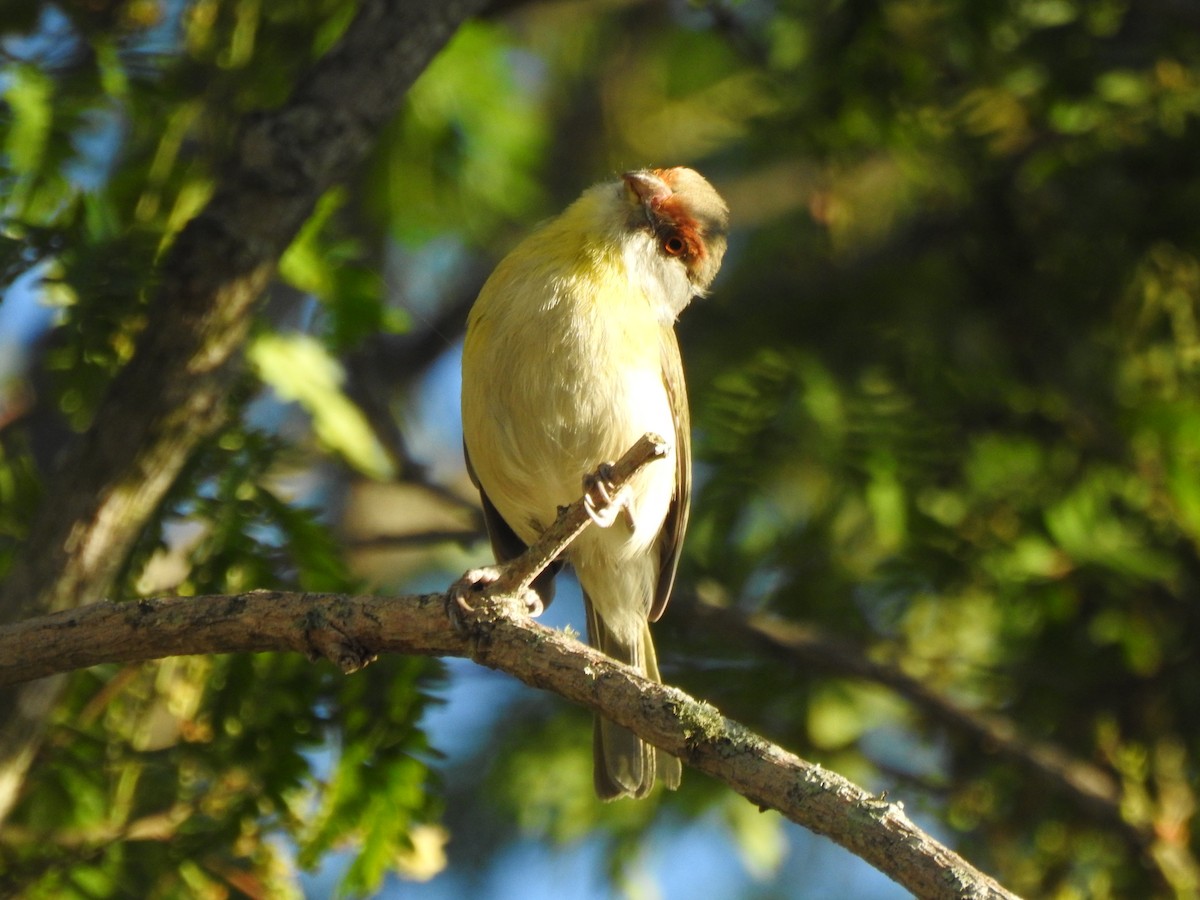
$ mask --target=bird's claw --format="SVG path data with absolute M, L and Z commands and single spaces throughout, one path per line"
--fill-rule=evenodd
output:
M 476 613 L 476 608 L 471 601 L 481 596 L 486 587 L 495 582 L 500 576 L 499 570 L 494 567 L 483 567 L 469 570 L 456 582 L 452 585 L 446 595 L 445 609 L 448 617 L 457 631 L 462 632 L 467 631 L 465 617 Z
M 584 476 L 584 508 L 590 519 L 599 527 L 607 528 L 614 524 L 618 516 L 623 513 L 627 523 L 632 531 L 633 521 L 629 505 L 631 497 L 631 491 L 629 485 L 623 485 L 618 491 L 612 484 L 613 464 L 609 462 L 603 462 L 598 466 L 596 471 Z
M 521 599 L 526 615 L 532 618 L 537 618 L 544 612 L 545 606 L 540 596 L 532 587 L 524 589 Z
M 486 605 L 485 595 L 489 587 L 499 580 L 502 572 L 498 567 L 489 566 L 469 570 L 456 582 L 450 588 L 446 595 L 445 607 L 447 615 L 454 627 L 461 633 L 468 631 L 467 622 L 469 617 L 477 616 Z M 521 594 L 518 601 L 523 614 L 535 618 L 541 615 L 544 610 L 544 603 L 536 591 L 527 587 Z

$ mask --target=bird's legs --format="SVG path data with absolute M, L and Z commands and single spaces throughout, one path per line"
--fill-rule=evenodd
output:
M 584 476 L 583 480 L 585 509 L 589 517 L 597 526 L 604 528 L 612 527 L 619 515 L 623 515 L 630 531 L 634 531 L 634 522 L 631 508 L 632 490 L 629 484 L 625 484 L 618 490 L 614 490 L 612 483 L 613 464 L 609 462 L 602 462 L 596 471 Z

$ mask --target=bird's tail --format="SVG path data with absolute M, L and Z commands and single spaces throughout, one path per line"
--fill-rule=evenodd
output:
M 677 758 L 646 743 L 627 729 L 597 716 L 594 727 L 594 782 L 597 795 L 604 801 L 624 796 L 643 797 L 651 791 L 657 776 L 672 790 L 678 788 L 681 778 L 681 763 Z M 608 656 L 637 668 L 653 681 L 662 683 L 648 623 L 643 623 L 640 637 L 630 644 L 622 641 L 606 625 L 585 593 L 589 643 Z

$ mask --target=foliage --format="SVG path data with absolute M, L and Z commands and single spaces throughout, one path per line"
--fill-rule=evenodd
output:
M 681 318 L 700 472 L 677 601 L 658 629 L 665 674 L 776 740 L 938 818 L 968 856 L 1018 892 L 1047 897 L 1191 896 L 1200 884 L 1193 828 L 1200 729 L 1197 592 L 1200 564 L 1200 19 L 1187 3 L 1077 0 L 752 0 L 727 4 L 521 3 L 462 30 L 416 88 L 358 181 L 329 193 L 285 258 L 251 352 L 255 376 L 239 388 L 237 420 L 193 463 L 128 564 L 120 599 L 169 588 L 192 593 L 262 587 L 347 588 L 368 574 L 388 585 L 444 584 L 465 560 L 448 550 L 344 553 L 374 513 L 358 472 L 416 478 L 340 365 L 389 332 L 439 345 L 455 336 L 426 330 L 432 314 L 387 277 L 393 261 L 473 257 L 483 269 L 538 218 L 568 202 L 587 182 L 636 165 L 679 162 L 701 167 L 730 199 L 736 229 L 721 280 Z M 421 718 L 439 670 L 421 661 L 385 660 L 348 679 L 296 658 L 269 657 L 176 661 L 143 670 L 100 669 L 77 675 L 0 851 L 0 864 L 36 896 L 118 896 L 124 884 L 170 893 L 259 895 L 354 840 L 346 891 L 371 892 L 439 817 L 464 846 L 457 868 L 481 870 L 518 833 L 551 843 L 598 839 L 627 888 L 647 853 L 644 838 L 717 817 L 760 880 L 781 864 L 777 826 L 740 813 L 714 785 L 690 775 L 677 796 L 602 808 L 587 793 L 588 718 L 539 697 L 510 705 L 439 779 Z M 17 3 L 0 68 L 0 280 L 33 279 L 59 319 L 4 402 L 38 404 L 0 431 L 0 566 L 15 552 L 33 506 L 54 489 L 37 481 L 68 430 L 85 425 L 110 375 L 129 357 L 161 251 L 208 195 L 240 113 L 280 102 L 307 64 L 336 38 L 354 3 L 130 0 L 109 4 Z M 764 655 L 683 615 L 692 594 L 747 616 L 762 613 L 822 628 L 964 707 L 1000 716 L 1018 733 L 1108 773 L 1120 789 L 1119 827 L 888 687 Z M 414 448 L 440 429 L 399 401 L 393 411 Z M 399 398 L 411 387 L 401 352 L 376 373 Z M 423 506 L 395 510 L 395 532 L 408 535 Z M 458 454 L 453 437 L 429 454 Z
M 119 895 L 135 884 L 140 895 L 295 894 L 295 874 L 278 836 L 289 835 L 306 866 L 353 839 L 363 847 L 343 878 L 347 891 L 371 890 L 411 852 L 411 836 L 434 816 L 432 752 L 417 726 L 439 671 L 430 661 L 390 659 L 353 679 L 298 658 L 268 655 L 254 658 L 180 659 L 156 667 L 96 670 L 75 677 L 0 853 L 1 880 L 31 896 Z M 230 113 L 277 101 L 303 66 L 295 46 L 328 44 L 322 33 L 347 12 L 328 3 L 267 10 L 200 4 L 183 9 L 132 4 L 112 21 L 70 20 L 48 6 L 35 36 L 8 44 L 15 57 L 6 91 L 6 231 L 14 251 L 8 280 L 38 268 L 45 297 L 62 306 L 62 318 L 42 356 L 51 380 L 41 401 L 75 426 L 85 424 L 109 376 L 130 354 L 158 256 L 208 193 L 219 150 L 235 121 Z M 167 589 L 180 593 L 237 592 L 268 586 L 327 591 L 360 589 L 325 521 L 288 482 L 310 464 L 303 451 L 272 435 L 279 417 L 248 383 L 238 393 L 247 417 L 218 436 L 191 465 L 130 559 L 118 595 L 124 600 Z M 387 470 L 371 433 L 348 434 L 344 423 L 360 417 L 319 345 L 298 362 L 283 349 L 307 347 L 302 336 L 260 336 L 255 359 L 264 377 L 290 365 L 293 379 L 278 378 L 283 396 L 304 400 L 321 422 L 342 416 L 333 445 L 363 467 Z M 329 335 L 344 344 L 364 330 L 352 313 L 377 329 L 386 318 L 377 291 L 364 299 L 355 243 L 321 231 L 323 215 L 298 241 L 286 273 L 341 311 Z M 34 417 L 28 431 L 5 434 L 5 552 L 23 535 L 20 514 L 37 494 L 35 457 L 40 440 L 62 440 Z

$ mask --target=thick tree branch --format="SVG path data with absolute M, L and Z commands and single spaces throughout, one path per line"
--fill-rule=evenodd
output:
M 220 170 L 214 195 L 203 211 L 183 229 L 163 264 L 159 286 L 133 358 L 112 383 L 89 430 L 73 442 L 50 482 L 55 490 L 32 522 L 26 546 L 0 588 L 0 623 L 75 606 L 85 598 L 107 594 L 134 541 L 197 445 L 225 420 L 225 398 L 234 377 L 251 314 L 282 253 L 327 187 L 348 175 L 366 153 L 380 128 L 395 112 L 410 86 L 462 22 L 485 6 L 485 0 L 365 0 L 340 43 L 319 62 L 285 105 L 250 121 L 242 131 L 237 155 Z M 8 814 L 36 746 L 43 718 L 57 693 L 55 684 L 40 684 L 0 698 L 0 821 Z
M 160 599 L 126 604 L 100 603 L 0 629 L 0 683 L 106 662 L 135 662 L 179 654 L 291 650 L 328 658 L 349 671 L 381 652 L 466 657 L 593 709 L 725 783 L 760 807 L 775 809 L 797 823 L 844 846 L 922 898 L 1010 898 L 1014 896 L 911 823 L 900 806 L 873 795 L 836 774 L 805 761 L 768 742 L 678 689 L 661 686 L 572 638 L 518 614 L 504 601 L 520 594 L 500 595 L 452 628 L 445 611 L 448 596 L 368 597 L 259 591 L 242 595 Z

